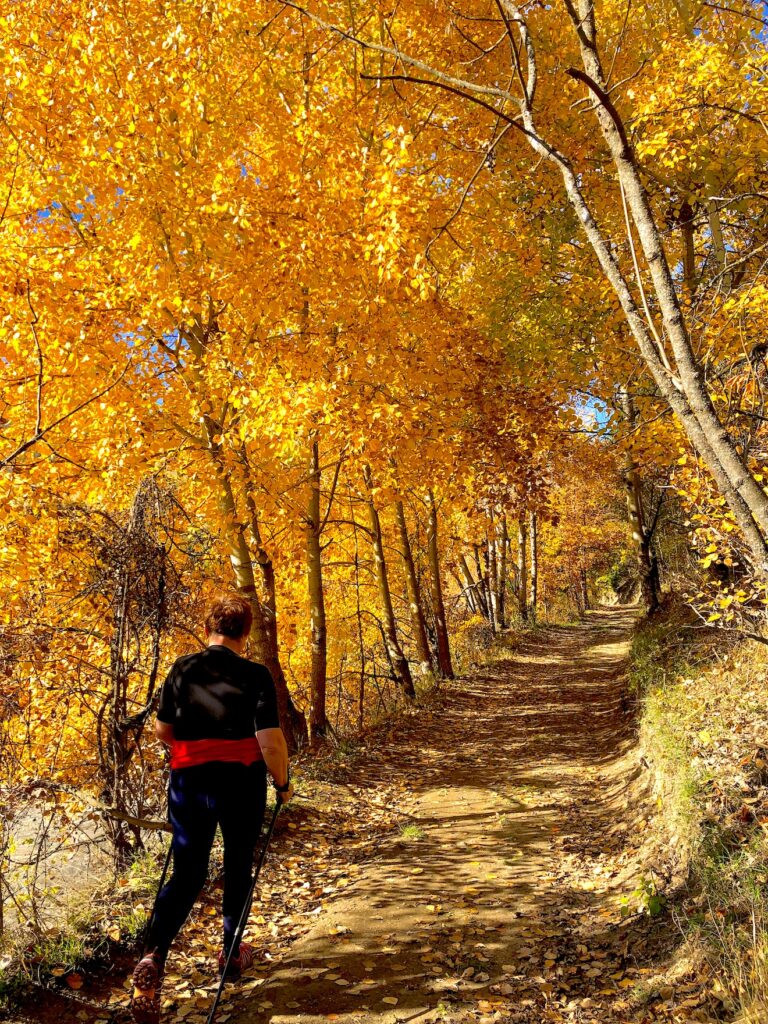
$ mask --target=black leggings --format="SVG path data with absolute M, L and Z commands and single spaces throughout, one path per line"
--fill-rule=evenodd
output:
M 262 826 L 266 802 L 266 769 L 263 761 L 248 766 L 238 763 L 210 762 L 202 765 L 171 771 L 169 794 L 169 816 L 173 829 L 173 875 L 158 895 L 154 920 L 148 936 L 147 947 L 158 951 L 163 959 L 192 908 L 206 880 L 209 858 L 217 824 L 221 829 L 224 846 L 224 881 L 223 904 L 224 949 L 233 941 L 250 885 L 254 851 Z

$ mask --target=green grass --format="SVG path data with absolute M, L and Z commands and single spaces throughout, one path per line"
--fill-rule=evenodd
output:
M 0 966 L 0 1010 L 4 1010 L 11 1009 L 16 1003 L 25 990 L 25 979 L 16 968 L 14 964 L 11 963 L 5 966 Z
M 756 808 L 768 806 L 768 791 L 761 776 L 748 777 L 750 758 L 755 752 L 755 737 L 768 735 L 768 711 L 763 700 L 766 655 L 754 645 L 729 648 L 713 644 L 711 636 L 686 629 L 678 616 L 644 625 L 636 634 L 632 648 L 630 682 L 641 703 L 640 736 L 643 751 L 652 771 L 657 810 L 655 826 L 670 859 L 689 879 L 674 913 L 695 947 L 709 963 L 718 993 L 727 1010 L 745 1024 L 768 1020 L 768 838 L 745 799 L 745 792 Z
M 51 938 L 37 941 L 32 948 L 32 959 L 41 973 L 66 972 L 77 969 L 88 957 L 91 952 L 88 946 L 86 935 L 79 931 L 80 925 L 77 921 L 69 926 L 73 929 Z
M 163 837 L 163 848 L 156 847 L 152 852 L 144 851 L 135 858 L 118 886 L 113 889 L 105 887 L 70 905 L 65 921 L 55 934 L 38 935 L 32 939 L 24 932 L 9 933 L 4 939 L 0 954 L 0 1009 L 11 1009 L 28 988 L 30 982 L 63 977 L 108 954 L 112 942 L 132 945 L 141 937 L 158 887 L 167 837 Z
M 417 841 L 423 839 L 425 835 L 424 831 L 420 826 L 413 824 L 407 824 L 400 827 L 399 833 L 402 838 L 408 841 Z

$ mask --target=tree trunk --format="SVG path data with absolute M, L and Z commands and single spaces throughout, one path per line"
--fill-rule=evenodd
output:
M 356 616 L 358 647 L 358 652 L 360 667 L 358 698 L 358 732 L 362 733 L 365 722 L 365 685 L 367 665 L 367 659 L 364 641 L 363 619 L 361 601 L 360 574 L 360 555 L 358 533 L 358 524 L 355 517 L 355 511 L 350 487 L 349 497 L 350 519 L 353 528 L 354 546 L 354 588 L 356 607 Z
M 506 629 L 506 586 L 507 580 L 508 536 L 506 515 L 502 513 L 497 529 L 498 546 L 497 555 L 497 570 L 496 613 L 499 629 Z
M 242 558 L 247 554 L 250 573 L 236 572 L 237 588 L 248 597 L 252 606 L 254 616 L 251 637 L 256 659 L 267 667 L 275 685 L 281 724 L 291 753 L 306 745 L 308 737 L 306 718 L 296 707 L 291 697 L 279 653 L 275 577 L 273 564 L 262 542 L 258 513 L 253 496 L 253 489 L 247 457 L 241 452 L 241 464 L 243 468 L 245 498 L 249 516 L 249 526 L 253 543 L 253 558 L 246 541 L 242 538 L 244 549 L 237 557 Z M 254 562 L 258 569 L 262 587 L 257 587 L 253 568 Z
M 653 279 L 656 297 L 674 352 L 680 379 L 672 372 L 659 334 L 641 313 L 615 254 L 594 218 L 582 190 L 582 182 L 567 158 L 538 134 L 532 110 L 538 77 L 535 47 L 522 11 L 513 0 L 500 0 L 503 7 L 518 30 L 528 63 L 520 109 L 523 127 L 533 151 L 559 168 L 567 195 L 605 275 L 614 290 L 647 367 L 662 395 L 678 418 L 733 513 L 749 547 L 758 573 L 768 574 L 768 499 L 748 470 L 717 416 L 707 391 L 701 367 L 693 355 L 658 232 L 634 160 L 634 155 L 619 115 L 606 92 L 595 40 L 593 0 L 564 0 L 578 38 L 586 74 L 573 68 L 567 70 L 572 77 L 586 82 L 595 99 L 594 107 L 619 175 L 620 182 L 639 232 L 641 242 Z
M 498 601 L 498 574 L 499 570 L 496 537 L 496 525 L 495 518 L 491 510 L 486 530 L 486 539 L 488 555 L 488 573 L 490 600 L 493 622 L 495 626 L 500 628 L 500 623 Z
M 631 449 L 628 445 L 624 457 L 624 465 L 622 473 L 624 483 L 628 516 L 635 546 L 642 602 L 649 615 L 659 607 L 658 582 L 658 569 L 652 556 L 650 539 L 645 521 L 645 516 L 642 501 L 641 483 Z M 620 400 L 629 427 L 634 429 L 637 419 L 637 411 L 632 397 L 626 389 L 621 391 Z
M 537 616 L 538 594 L 538 519 L 536 511 L 531 511 L 529 515 L 529 538 L 530 560 L 530 616 L 535 623 Z
M 523 514 L 518 523 L 518 595 L 520 615 L 523 622 L 528 622 L 528 578 L 527 555 L 527 525 Z
M 483 554 L 484 570 L 482 574 L 482 579 L 484 592 L 488 613 L 488 620 L 494 635 L 497 633 L 497 625 L 495 611 L 494 586 L 491 573 L 491 555 L 489 539 L 486 533 L 486 539 L 482 546 Z
M 579 574 L 579 588 L 581 596 L 581 603 L 582 607 L 585 612 L 590 609 L 590 605 L 588 587 L 587 573 L 585 568 L 581 566 Z
M 316 749 L 324 741 L 327 731 L 326 704 L 327 672 L 327 633 L 322 571 L 321 538 L 321 473 L 319 459 L 319 444 L 316 438 L 310 442 L 310 453 L 308 470 L 309 492 L 306 520 L 306 541 L 307 575 L 310 612 L 311 650 L 310 685 L 311 700 L 309 724 L 309 737 L 311 746 Z
M 681 419 L 701 457 L 733 511 L 753 552 L 759 571 L 765 573 L 768 566 L 768 498 L 749 470 L 736 445 L 719 418 L 707 388 L 702 365 L 694 353 L 660 235 L 626 130 L 605 89 L 604 76 L 597 47 L 593 0 L 565 1 L 578 38 L 585 75 L 571 69 L 572 76 L 585 81 L 596 101 L 593 106 L 619 177 L 650 273 L 664 329 L 670 343 L 679 377 L 685 411 Z M 664 395 L 668 398 L 669 382 L 665 381 Z M 634 335 L 640 340 L 634 325 L 630 322 Z
M 443 678 L 454 679 L 442 588 L 439 553 L 437 508 L 432 489 L 427 492 L 428 518 L 427 545 L 431 573 L 432 597 L 435 619 L 435 629 L 437 638 L 438 660 L 438 671 Z
M 477 593 L 482 609 L 484 615 L 492 627 L 493 625 L 492 611 L 489 599 L 487 583 L 487 573 L 484 573 L 480 551 L 482 545 L 474 544 L 473 547 L 477 572 Z
M 374 560 L 374 565 L 383 617 L 383 632 L 388 656 L 396 682 L 408 700 L 415 699 L 415 691 L 409 666 L 399 641 L 385 559 L 380 519 L 372 494 L 372 476 L 370 467 L 366 465 L 363 471 L 364 479 L 368 493 L 368 505 Z
M 250 637 L 257 660 L 267 667 L 275 685 L 280 721 L 290 749 L 295 752 L 306 740 L 306 724 L 303 716 L 295 707 L 291 698 L 276 646 L 276 629 L 273 639 L 258 592 L 253 567 L 254 562 L 245 537 L 245 524 L 239 520 L 231 479 L 223 461 L 219 447 L 211 438 L 210 453 L 219 488 L 219 503 L 230 553 L 230 559 L 238 591 L 248 598 L 253 612 L 253 621 Z M 246 498 L 251 504 L 251 510 L 255 508 L 249 490 Z
M 476 582 L 473 577 L 465 555 L 461 553 L 460 560 L 460 564 L 466 585 L 468 595 L 473 596 L 470 604 L 471 610 L 475 613 L 480 613 L 487 618 L 487 610 L 484 605 L 482 590 L 480 583 Z
M 473 594 L 470 588 L 465 583 L 455 569 L 451 567 L 450 574 L 454 580 L 457 586 L 458 593 L 463 599 L 466 605 L 467 610 L 470 616 L 476 615 L 477 609 Z
M 404 569 L 414 639 L 422 673 L 426 674 L 434 671 L 434 667 L 428 639 L 420 589 L 415 567 L 402 500 L 398 500 L 395 505 L 396 517 L 400 543 L 400 554 Z

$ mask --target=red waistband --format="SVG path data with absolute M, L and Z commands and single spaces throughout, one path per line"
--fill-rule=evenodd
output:
M 192 740 L 188 741 L 174 740 L 171 749 L 171 768 L 176 769 L 190 767 L 213 761 L 236 762 L 248 765 L 263 759 L 257 738 L 255 736 L 239 740 L 213 739 Z

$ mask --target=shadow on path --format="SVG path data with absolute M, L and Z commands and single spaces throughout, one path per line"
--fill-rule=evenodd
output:
M 565 879 L 559 871 L 568 848 L 622 843 L 627 823 L 618 826 L 640 773 L 633 752 L 633 724 L 625 699 L 625 665 L 634 612 L 625 609 L 594 612 L 576 626 L 542 628 L 515 653 L 477 674 L 445 688 L 437 710 L 408 719 L 389 745 L 366 757 L 354 782 L 366 794 L 404 784 L 410 827 L 383 842 L 350 888 L 327 902 L 311 929 L 267 975 L 253 978 L 232 989 L 222 1021 L 306 1024 L 324 1020 L 380 1022 L 486 1019 L 502 1021 L 589 1020 L 582 1010 L 597 990 L 623 996 L 613 951 L 584 960 L 582 931 L 594 933 L 596 947 L 620 941 L 624 962 L 634 941 L 647 942 L 618 923 L 614 888 Z M 599 1023 L 624 1019 L 609 1009 L 600 1010 Z

